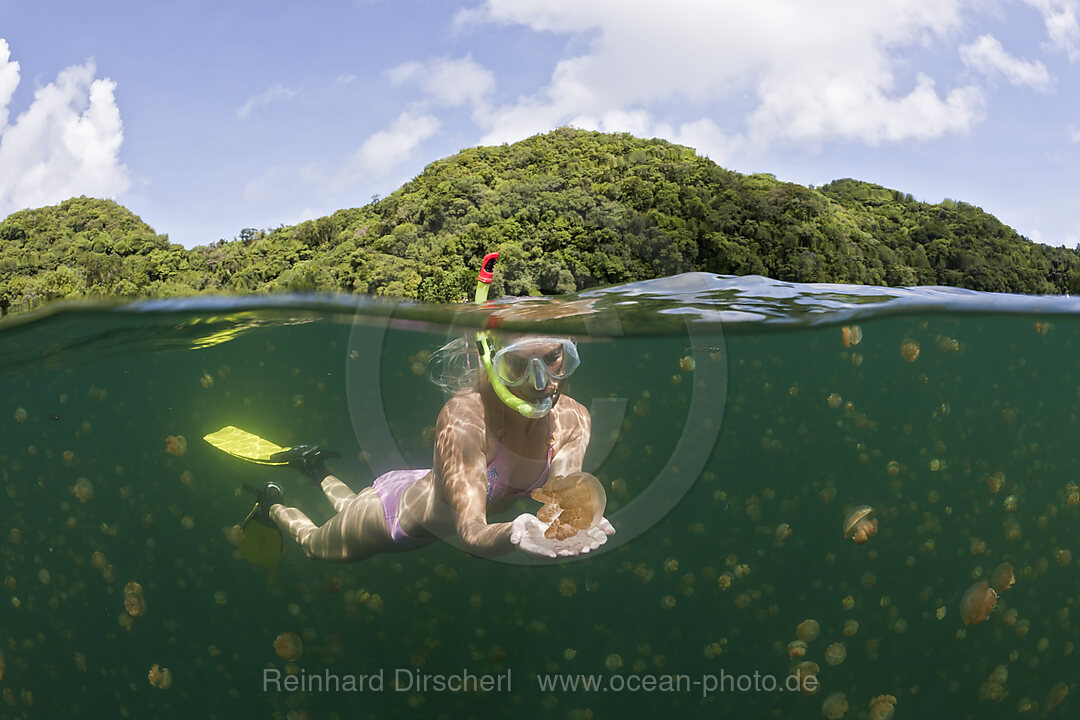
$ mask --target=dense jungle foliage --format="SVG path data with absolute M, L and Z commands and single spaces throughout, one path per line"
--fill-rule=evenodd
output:
M 903 193 L 856 180 L 839 180 L 815 189 L 782 182 L 769 175 L 744 175 L 723 169 L 690 149 L 667 142 L 564 128 L 510 145 L 471 148 L 427 166 L 423 173 L 387 197 L 370 204 L 292 226 L 268 230 L 245 229 L 231 241 L 222 240 L 188 250 L 158 234 L 128 210 L 112 202 L 81 197 L 50 207 L 15 212 L 0 223 L 0 312 L 6 314 L 64 297 L 164 297 L 209 292 L 336 291 L 409 298 L 429 302 L 456 302 L 470 297 L 480 257 L 491 249 L 501 252 L 492 295 L 560 294 L 696 270 L 722 274 L 759 274 L 786 281 L 853 283 L 892 286 L 930 284 L 1019 293 L 1080 292 L 1080 253 L 1030 242 L 981 209 L 962 202 L 922 203 Z

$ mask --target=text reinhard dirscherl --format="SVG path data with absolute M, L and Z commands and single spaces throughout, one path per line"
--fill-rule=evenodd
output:
M 327 669 L 320 673 L 309 673 L 303 670 L 295 674 L 287 674 L 276 668 L 263 668 L 262 686 L 263 692 L 368 692 L 379 693 L 387 689 L 387 674 L 383 668 L 368 674 L 336 674 Z M 389 689 L 400 692 L 511 692 L 511 670 L 496 674 L 476 674 L 466 670 L 455 673 L 425 673 L 409 668 L 395 668 Z

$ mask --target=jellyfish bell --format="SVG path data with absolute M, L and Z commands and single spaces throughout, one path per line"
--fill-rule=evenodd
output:
M 882 695 L 874 698 L 870 701 L 869 708 L 869 716 L 870 720 L 891 720 L 895 712 L 896 697 L 889 695 Z
M 876 534 L 878 529 L 878 523 L 874 509 L 868 505 L 861 505 L 850 511 L 844 521 L 844 537 L 849 538 L 858 544 L 863 544 Z
M 584 472 L 577 472 L 564 476 L 556 476 L 548 480 L 545 485 L 532 491 L 531 498 L 545 504 L 537 513 L 538 519 L 551 524 L 544 535 L 549 538 L 566 539 L 581 531 L 596 526 L 603 517 L 606 506 L 606 494 L 600 482 L 591 474 Z
M 848 710 L 849 706 L 844 693 L 836 692 L 829 695 L 823 703 L 822 710 L 823 716 L 829 720 L 840 720 Z
M 996 605 L 998 595 L 996 591 L 990 587 L 988 581 L 982 580 L 972 585 L 965 593 L 961 602 L 961 613 L 965 625 L 978 625 L 985 621 Z
M 303 651 L 301 639 L 295 633 L 289 632 L 283 632 L 278 635 L 273 644 L 276 653 L 282 658 L 290 662 L 294 662 L 300 658 Z
M 183 435 L 176 436 L 167 436 L 166 441 L 166 453 L 177 456 L 182 456 L 186 451 L 187 443 Z
M 1008 590 L 1014 586 L 1016 580 L 1013 567 L 1009 562 L 1003 562 L 993 569 L 990 583 L 993 589 L 999 594 Z
M 797 626 L 796 633 L 799 640 L 805 643 L 811 642 L 817 638 L 820 632 L 820 625 L 815 619 L 806 619 Z

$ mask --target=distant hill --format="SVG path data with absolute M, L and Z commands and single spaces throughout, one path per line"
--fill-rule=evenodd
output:
M 432 302 L 453 302 L 469 298 L 480 258 L 491 249 L 501 253 L 492 295 L 556 294 L 697 270 L 723 274 L 759 274 L 786 281 L 855 283 L 894 286 L 930 284 L 1019 293 L 1080 292 L 1080 253 L 1030 242 L 983 210 L 963 202 L 921 203 L 898 191 L 846 178 L 815 189 L 778 181 L 770 175 L 744 175 L 723 169 L 689 148 L 662 141 L 564 128 L 509 145 L 471 148 L 427 166 L 423 173 L 387 197 L 360 208 L 274 230 L 242 229 L 238 238 L 187 250 L 159 235 L 121 205 L 82 197 L 55 206 L 15 213 L 0 223 L 0 313 L 16 311 L 56 298 L 89 296 L 156 297 L 209 292 L 337 291 L 386 295 Z

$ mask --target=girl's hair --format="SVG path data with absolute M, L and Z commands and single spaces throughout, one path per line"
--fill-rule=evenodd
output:
M 428 361 L 429 370 L 428 375 L 432 382 L 444 390 L 448 397 L 466 388 L 475 387 L 479 382 L 483 368 L 475 343 L 467 336 L 462 336 L 448 342 L 432 353 Z

